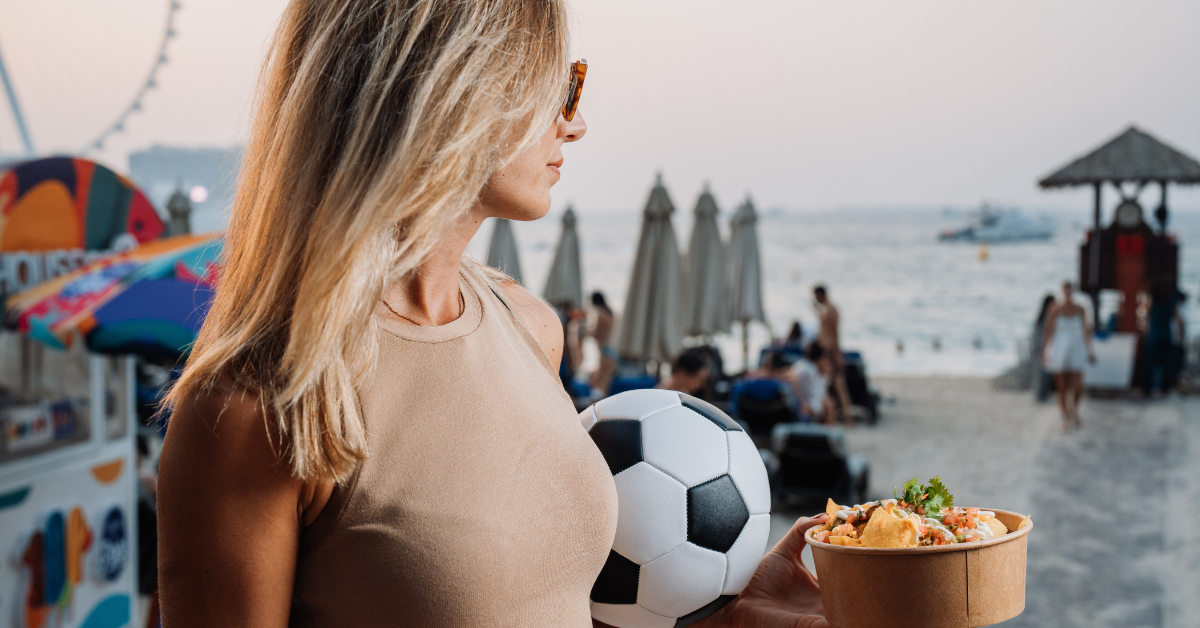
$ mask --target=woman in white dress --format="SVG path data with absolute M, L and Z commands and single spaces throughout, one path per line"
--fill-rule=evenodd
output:
M 1082 374 L 1088 362 L 1095 362 L 1090 329 L 1087 323 L 1085 309 L 1072 300 L 1073 290 L 1070 282 L 1063 282 L 1063 300 L 1053 305 L 1046 317 L 1043 340 L 1045 369 L 1054 376 L 1056 389 L 1065 429 L 1079 426 L 1078 405 L 1083 393 Z

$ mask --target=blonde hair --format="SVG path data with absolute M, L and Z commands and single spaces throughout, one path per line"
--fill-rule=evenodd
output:
M 279 434 L 294 476 L 343 478 L 367 455 L 365 433 L 356 387 L 368 378 L 376 354 L 373 314 L 386 283 L 410 273 L 426 260 L 448 228 L 464 218 L 494 170 L 534 142 L 555 118 L 565 96 L 568 63 L 567 19 L 562 0 L 292 0 L 282 18 L 261 75 L 259 94 L 225 246 L 216 296 L 180 379 L 168 395 L 164 407 L 178 407 L 227 379 L 259 395 L 266 418 Z

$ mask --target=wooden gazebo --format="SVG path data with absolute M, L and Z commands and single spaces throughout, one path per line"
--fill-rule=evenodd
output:
M 1095 189 L 1094 223 L 1080 252 L 1080 285 L 1092 298 L 1095 325 L 1099 327 L 1099 292 L 1103 289 L 1118 289 L 1133 297 L 1129 292 L 1148 288 L 1151 281 L 1176 281 L 1178 263 L 1177 246 L 1166 232 L 1168 213 L 1166 204 L 1168 184 L 1200 184 L 1200 162 L 1132 126 L 1115 138 L 1038 182 L 1041 188 L 1056 188 L 1089 185 Z M 1161 202 L 1154 215 L 1158 223 L 1157 232 L 1144 221 L 1137 199 L 1143 189 L 1153 182 L 1161 187 Z M 1113 184 L 1121 199 L 1111 225 L 1105 229 L 1101 223 L 1102 190 L 1105 183 Z M 1121 327 L 1128 327 L 1133 307 L 1123 314 Z M 1134 184 L 1137 189 L 1129 196 L 1122 184 Z

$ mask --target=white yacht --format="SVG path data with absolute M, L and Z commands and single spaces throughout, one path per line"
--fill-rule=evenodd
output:
M 992 243 L 1050 239 L 1055 233 L 1055 222 L 1047 216 L 1030 217 L 1015 209 L 994 208 L 984 204 L 978 211 L 973 213 L 968 225 L 955 229 L 947 229 L 939 234 L 939 240 L 946 241 L 957 240 Z

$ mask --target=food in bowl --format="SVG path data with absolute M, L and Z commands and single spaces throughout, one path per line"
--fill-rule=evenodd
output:
M 973 508 L 954 507 L 954 498 L 938 477 L 932 478 L 926 486 L 913 477 L 902 489 L 894 489 L 894 498 L 869 502 L 851 507 L 838 505 L 832 499 L 828 500 L 827 511 L 829 521 L 812 534 L 813 540 L 840 546 L 879 548 L 896 548 L 934 546 L 990 540 L 1009 533 L 1009 529 L 996 516 L 995 512 Z M 1018 528 L 1026 526 L 1029 521 L 1027 517 Z

